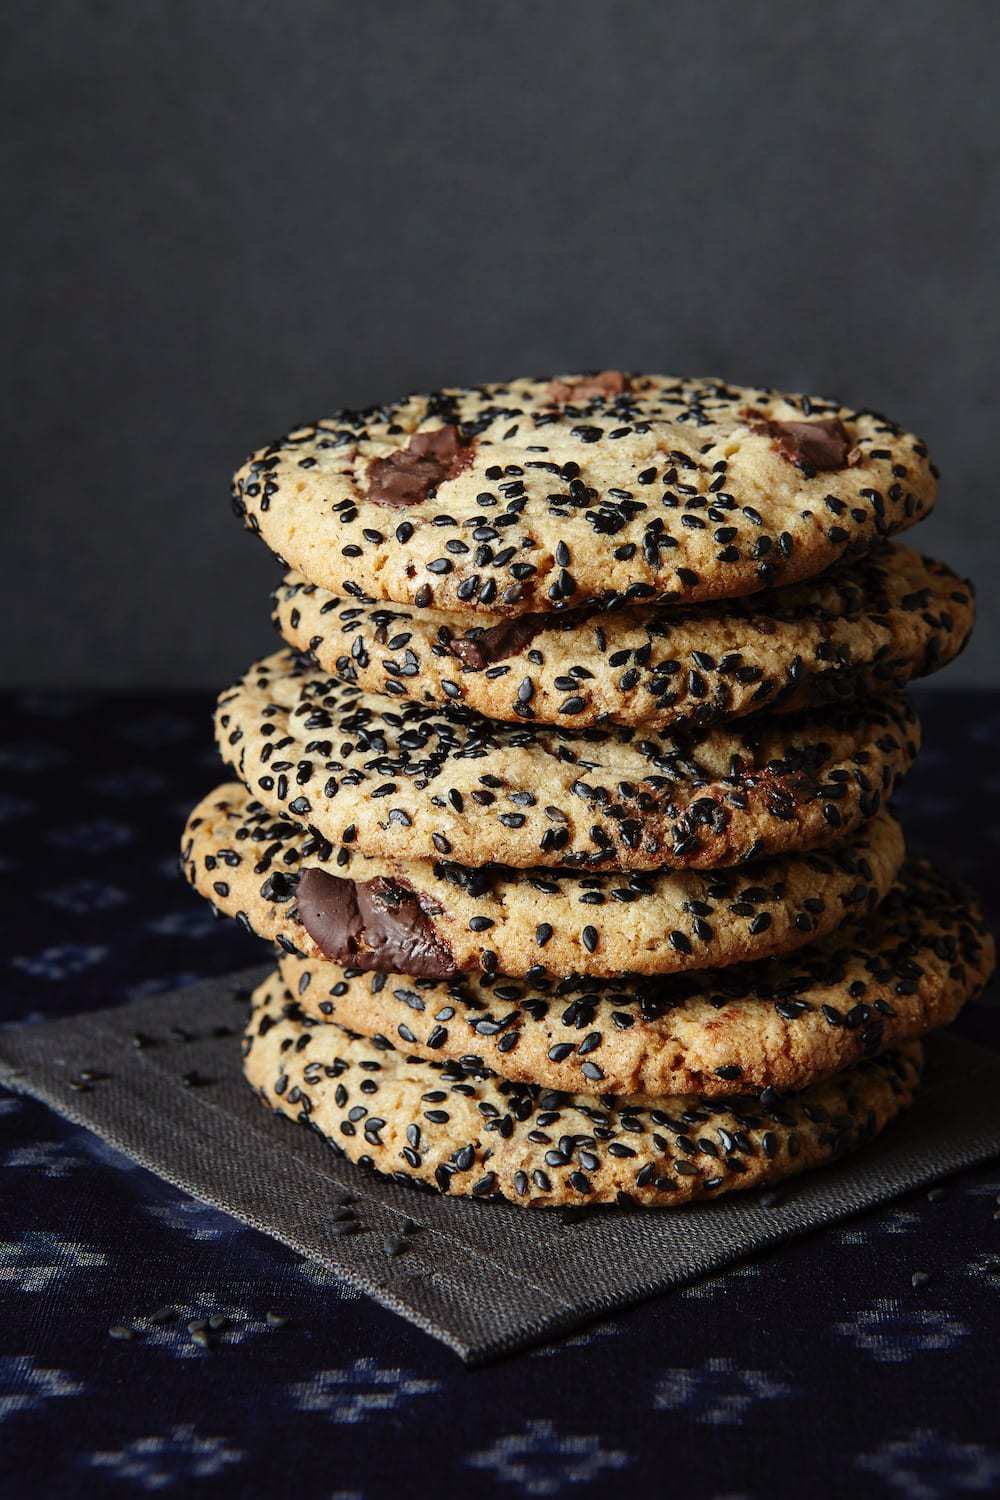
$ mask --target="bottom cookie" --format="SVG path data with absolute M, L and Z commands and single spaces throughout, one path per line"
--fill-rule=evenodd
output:
M 791 1096 L 714 1099 L 679 1094 L 651 1103 L 567 1093 L 503 1080 L 483 1070 L 407 1057 L 388 1046 L 307 1017 L 275 972 L 256 990 L 244 1042 L 244 1074 L 268 1106 L 310 1126 L 351 1160 L 401 1180 L 415 1179 L 446 1193 L 484 1198 L 503 1197 L 527 1206 L 611 1203 L 623 1205 L 669 1206 L 777 1181 L 839 1157 L 869 1140 L 913 1100 L 924 1056 L 920 1042 L 907 1043 Z

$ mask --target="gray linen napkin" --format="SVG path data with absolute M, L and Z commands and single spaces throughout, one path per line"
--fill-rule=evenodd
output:
M 474 1363 L 537 1344 L 626 1305 L 713 1273 L 750 1255 L 1000 1154 L 1000 1055 L 955 1037 L 940 1035 L 929 1043 L 927 1079 L 915 1106 L 865 1150 L 774 1192 L 755 1191 L 676 1211 L 595 1211 L 581 1216 L 439 1197 L 374 1175 L 339 1159 L 319 1137 L 266 1111 L 241 1079 L 239 1042 L 248 990 L 267 971 L 254 969 L 134 1003 L 57 1021 L 0 1028 L 0 1083 L 38 1098 L 173 1184 L 248 1223 L 329 1268 Z M 331 1209 L 345 1194 L 353 1197 L 361 1231 L 346 1238 L 334 1233 Z M 421 1226 L 400 1255 L 388 1257 L 385 1246 L 410 1220 Z

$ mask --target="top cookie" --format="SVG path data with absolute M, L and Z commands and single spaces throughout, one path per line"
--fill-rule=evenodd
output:
M 437 392 L 362 411 L 345 410 L 257 451 L 234 477 L 234 505 L 249 527 L 306 580 L 339 594 L 501 616 L 573 608 L 595 599 L 609 607 L 656 597 L 702 600 L 743 595 L 809 577 L 921 519 L 934 503 L 937 476 L 919 439 L 871 410 L 852 410 L 829 401 L 704 380 L 605 371 L 596 376 L 510 382 Z

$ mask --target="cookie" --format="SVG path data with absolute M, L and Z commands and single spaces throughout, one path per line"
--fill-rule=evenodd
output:
M 749 1097 L 714 1100 L 691 1095 L 670 1096 L 651 1102 L 567 1093 L 501 1080 L 456 1063 L 438 1064 L 411 1057 L 306 1016 L 275 973 L 256 992 L 244 1042 L 244 1074 L 267 1106 L 309 1126 L 349 1159 L 403 1181 L 413 1178 L 452 1195 L 508 1199 L 526 1206 L 612 1203 L 664 1207 L 773 1182 L 832 1160 L 871 1139 L 914 1098 L 922 1066 L 922 1044 L 913 1041 L 794 1095 L 766 1102 Z
M 233 500 L 238 514 L 290 568 L 330 592 L 469 613 L 509 615 L 572 608 L 596 599 L 608 607 L 661 597 L 695 601 L 742 596 L 773 585 L 808 578 L 920 520 L 934 504 L 937 480 L 923 443 L 884 416 L 813 398 L 704 380 L 606 372 L 597 377 L 515 381 L 417 396 L 363 411 L 346 411 L 295 431 L 255 453 L 234 477 Z
M 372 692 L 425 703 L 462 703 L 494 719 L 536 721 L 578 728 L 605 722 L 660 728 L 682 723 L 705 725 L 760 711 L 765 706 L 790 711 L 869 694 L 880 696 L 947 664 L 961 651 L 973 627 L 973 587 L 940 563 L 888 543 L 870 556 L 815 580 L 745 599 L 695 606 L 639 605 L 610 612 L 587 608 L 508 619 L 399 607 L 333 595 L 291 573 L 274 594 L 274 623 L 289 645 L 311 655 L 319 669 Z
M 553 865 L 645 869 L 668 866 L 714 868 L 740 863 L 757 855 L 807 850 L 840 841 L 877 812 L 918 750 L 918 725 L 911 709 L 899 698 L 794 716 L 760 717 L 713 728 L 642 735 L 627 727 L 608 726 L 571 733 L 556 727 L 495 723 L 459 706 L 440 708 L 363 693 L 317 671 L 286 650 L 255 664 L 240 683 L 220 696 L 215 731 L 222 757 L 272 813 L 289 813 L 332 841 L 371 855 L 426 859 L 441 856 L 473 868 L 493 861 L 521 868 Z
M 495 976 L 465 976 L 446 982 L 370 974 L 318 959 L 281 956 L 281 976 L 307 1017 L 325 1020 L 432 1060 L 472 1061 L 510 1079 L 564 1090 L 650 1096 L 690 1092 L 716 1097 L 733 1091 L 799 1090 L 863 1059 L 948 1024 L 983 989 L 995 965 L 994 943 L 968 893 L 922 861 L 910 860 L 880 909 L 791 957 L 656 980 L 512 980 Z
M 629 971 L 652 975 L 729 964 L 793 950 L 833 930 L 854 914 L 873 910 L 892 885 L 904 855 L 902 832 L 886 811 L 849 841 L 828 851 L 762 860 L 747 868 L 717 872 L 683 871 L 622 874 L 513 870 L 492 865 L 473 870 L 444 862 L 371 859 L 343 847 L 338 850 L 289 818 L 273 818 L 238 782 L 222 786 L 195 806 L 183 834 L 182 861 L 190 882 L 216 907 L 287 950 L 336 959 L 360 969 L 445 979 L 460 972 L 613 976 Z

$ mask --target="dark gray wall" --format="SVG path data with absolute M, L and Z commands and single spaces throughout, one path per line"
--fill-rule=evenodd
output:
M 2 542 L 12 613 L 2 646 L 8 682 L 219 686 L 271 640 L 265 601 L 275 568 L 229 515 L 227 476 L 251 446 L 326 410 L 442 383 L 608 365 L 724 376 L 826 393 L 884 409 L 925 435 L 945 474 L 938 514 L 917 533 L 921 544 L 978 577 L 983 605 L 978 641 L 945 681 L 997 681 L 997 442 L 1000 8 L 993 0 L 761 3 L 553 0 L 548 3 L 333 3 L 329 0 L 7 0 L 2 17 L 7 325 L 13 342 L 2 414 L 9 432 Z

